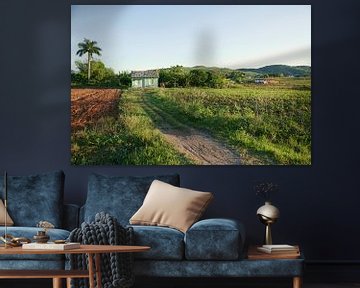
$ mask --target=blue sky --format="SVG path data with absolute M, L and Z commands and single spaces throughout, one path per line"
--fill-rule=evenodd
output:
M 311 5 L 306 5 L 71 5 L 71 68 L 75 68 L 74 61 L 80 59 L 76 54 L 78 48 L 77 44 L 85 38 L 97 41 L 102 50 L 101 60 L 109 67 L 113 68 L 115 72 L 121 71 L 142 70 L 162 68 L 178 65 L 189 66 L 201 65 L 236 68 L 249 68 L 275 64 L 300 65 L 311 65 Z M 86 60 L 85 55 L 81 59 Z

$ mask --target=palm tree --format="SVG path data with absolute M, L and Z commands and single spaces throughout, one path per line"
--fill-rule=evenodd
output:
M 77 44 L 80 49 L 76 52 L 76 55 L 79 55 L 80 57 L 87 53 L 88 59 L 87 58 L 88 74 L 88 80 L 90 80 L 90 74 L 91 76 L 90 67 L 93 53 L 94 54 L 101 55 L 100 50 L 101 52 L 101 48 L 96 46 L 97 45 L 97 41 L 92 41 L 88 39 L 84 38 L 84 41 Z

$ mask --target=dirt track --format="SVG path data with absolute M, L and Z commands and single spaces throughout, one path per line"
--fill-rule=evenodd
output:
M 240 155 L 219 141 L 215 139 L 208 134 L 188 126 L 178 121 L 173 117 L 171 115 L 146 101 L 146 97 L 152 97 L 145 95 L 143 101 L 144 108 L 156 124 L 158 129 L 162 132 L 167 141 L 172 144 L 175 148 L 197 164 L 208 165 L 236 165 L 241 164 Z
M 213 139 L 209 136 L 190 127 L 187 131 L 169 130 L 162 131 L 167 140 L 171 143 L 181 152 L 194 161 L 198 164 L 209 165 L 232 165 L 241 164 L 239 156 L 219 142 Z

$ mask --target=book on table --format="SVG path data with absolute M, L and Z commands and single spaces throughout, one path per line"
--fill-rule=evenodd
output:
M 287 250 L 284 246 L 280 252 L 275 252 L 269 253 L 269 249 L 264 249 L 267 251 L 265 251 L 261 249 L 259 251 L 259 248 L 263 248 L 262 244 L 258 246 L 254 245 L 250 245 L 248 251 L 247 258 L 250 260 L 264 260 L 285 259 L 297 259 L 301 257 L 300 250 L 299 246 L 297 245 L 293 246 L 296 248 L 287 248 L 290 250 Z
M 23 244 L 22 247 L 23 249 L 34 250 L 62 250 L 79 249 L 80 247 L 80 243 L 72 242 L 68 242 L 70 243 L 63 243 L 59 244 L 55 243 L 31 243 Z
M 299 249 L 298 246 L 287 245 L 285 244 L 282 244 L 278 245 L 266 245 L 258 246 L 257 249 L 260 252 L 262 252 L 270 254 L 292 254 L 297 254 L 299 253 Z

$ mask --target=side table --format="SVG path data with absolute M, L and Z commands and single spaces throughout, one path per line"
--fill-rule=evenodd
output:
M 289 254 L 285 253 L 277 254 L 269 254 L 258 251 L 257 248 L 258 246 L 253 245 L 248 248 L 247 258 L 248 260 L 257 261 L 285 261 L 284 265 L 289 267 L 290 269 L 292 265 L 299 264 L 295 262 L 304 260 L 302 255 L 301 255 L 300 250 L 299 248 L 299 253 L 293 254 L 289 253 Z M 293 275 L 291 275 L 293 284 L 292 287 L 295 288 L 301 288 L 302 284 L 302 270 L 301 272 L 297 272 Z

